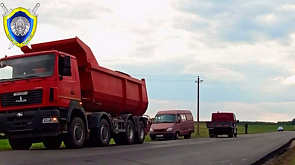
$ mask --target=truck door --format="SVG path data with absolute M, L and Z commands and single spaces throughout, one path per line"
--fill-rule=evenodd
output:
M 59 76 L 58 95 L 59 99 L 61 102 L 61 104 L 65 104 L 65 106 L 69 106 L 68 105 L 71 100 L 79 100 L 79 93 L 80 95 L 79 88 L 80 84 L 79 83 L 76 71 L 76 63 L 73 63 L 71 62 L 76 60 L 72 60 L 70 56 L 61 56 L 60 54 L 58 63 L 59 67 Z

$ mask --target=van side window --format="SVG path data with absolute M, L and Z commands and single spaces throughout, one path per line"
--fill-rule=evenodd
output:
M 177 115 L 177 120 L 180 121 L 181 121 L 181 116 L 179 115 Z
M 183 114 L 181 114 L 181 117 L 182 121 L 187 121 L 187 119 L 185 115 Z
M 187 120 L 188 121 L 193 121 L 193 118 L 191 114 L 186 114 Z

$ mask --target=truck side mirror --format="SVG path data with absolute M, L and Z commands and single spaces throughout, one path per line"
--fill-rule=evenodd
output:
M 239 121 L 239 120 L 237 120 L 236 122 L 238 125 Z
M 71 76 L 71 61 L 70 56 L 66 56 L 65 55 L 64 60 L 63 75 L 66 76 Z

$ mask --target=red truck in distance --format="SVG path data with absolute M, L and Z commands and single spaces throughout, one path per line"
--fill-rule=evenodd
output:
M 142 115 L 147 111 L 148 101 L 145 79 L 136 79 L 124 73 L 115 71 L 99 66 L 90 48 L 78 38 L 74 38 L 32 45 L 32 50 L 27 47 L 22 47 L 22 50 L 25 54 L 1 58 L 0 61 L 0 138 L 4 138 L 9 140 L 10 146 L 14 149 L 29 149 L 34 142 L 42 142 L 47 149 L 58 149 L 63 141 L 67 148 L 81 148 L 86 144 L 92 146 L 107 146 L 113 137 L 117 145 L 126 144 L 143 143 L 147 132 L 144 131 L 148 126 L 147 118 Z
M 228 137 L 237 137 L 237 125 L 239 122 L 239 120 L 236 120 L 236 117 L 234 113 L 220 112 L 216 112 L 218 113 L 212 113 L 211 122 L 207 122 L 207 126 L 209 133 L 209 137 L 211 138 L 216 137 L 219 135 L 228 135 Z

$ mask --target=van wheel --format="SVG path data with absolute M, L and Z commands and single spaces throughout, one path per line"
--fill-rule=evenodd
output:
M 191 137 L 191 133 L 190 130 L 188 134 L 184 136 L 184 139 L 190 139 Z
M 59 149 L 61 145 L 62 141 L 61 137 L 59 136 L 55 136 L 57 137 L 49 137 L 45 139 L 44 138 L 43 144 L 45 148 L 50 150 Z
M 69 148 L 82 148 L 84 144 L 86 137 L 86 131 L 84 123 L 80 117 L 75 117 L 70 123 L 69 125 L 68 132 L 69 133 L 65 134 L 64 141 L 66 147 Z
M 9 139 L 9 143 L 12 149 L 17 150 L 28 150 L 30 149 L 32 145 L 32 141 L 28 139 Z
M 177 130 L 174 137 L 174 138 L 176 141 L 179 137 L 179 132 Z
M 145 138 L 144 125 L 142 121 L 139 122 L 138 130 L 135 137 L 135 143 L 138 144 L 142 144 L 144 142 Z

